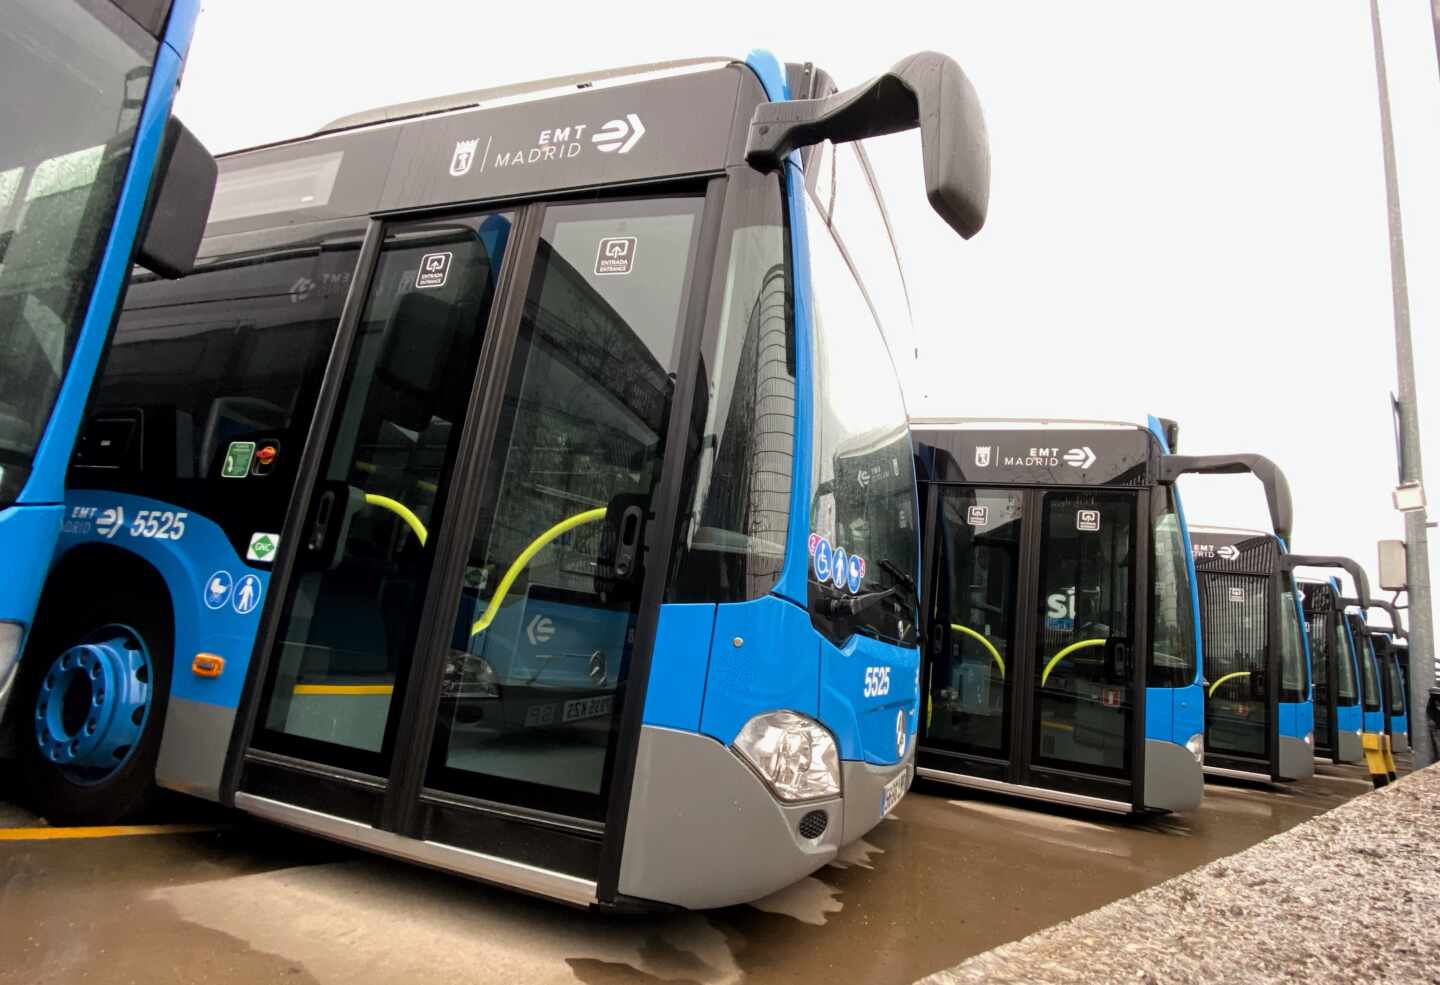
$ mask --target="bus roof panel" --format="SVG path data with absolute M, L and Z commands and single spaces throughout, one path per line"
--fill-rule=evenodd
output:
M 712 173 L 743 161 L 744 137 L 754 106 L 765 99 L 758 80 L 742 65 L 736 64 L 627 84 L 571 91 L 547 98 L 421 116 L 324 134 L 225 156 L 208 235 L 218 235 L 328 218 L 395 212 Z

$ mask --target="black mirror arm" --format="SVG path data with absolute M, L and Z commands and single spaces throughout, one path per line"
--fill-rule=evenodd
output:
M 1340 556 L 1318 555 L 1286 554 L 1281 557 L 1281 569 L 1289 574 L 1299 567 L 1335 567 L 1342 568 L 1350 575 L 1356 586 L 1359 604 L 1365 609 L 1377 604 L 1371 600 L 1368 580 L 1365 570 L 1352 559 Z
M 1293 523 L 1293 506 L 1288 481 L 1279 466 L 1266 456 L 1252 453 L 1221 455 L 1166 455 L 1161 458 L 1159 481 L 1172 484 L 1183 474 L 1233 474 L 1250 473 L 1260 480 L 1264 488 L 1274 533 L 1288 546 L 1291 539 Z

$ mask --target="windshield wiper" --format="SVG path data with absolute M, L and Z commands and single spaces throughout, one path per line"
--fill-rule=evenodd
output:
M 912 604 L 919 602 L 914 579 L 890 559 L 880 559 L 877 563 L 879 567 L 894 578 L 897 584 L 889 588 L 878 591 L 830 599 L 828 608 L 832 617 L 843 615 L 853 615 L 870 606 L 891 597 L 905 595 Z

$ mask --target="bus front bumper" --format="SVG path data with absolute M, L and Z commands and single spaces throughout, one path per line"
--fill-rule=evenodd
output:
M 1147 738 L 1145 742 L 1144 799 L 1146 809 L 1175 812 L 1184 812 L 1197 808 L 1202 800 L 1204 789 L 1204 775 L 1201 763 L 1189 749 L 1179 743 Z
M 17 505 L 0 510 L 0 557 L 6 558 L 6 573 L 0 580 L 0 721 L 4 720 L 5 708 L 15 683 L 25 635 L 33 617 L 60 531 L 64 508 L 58 505 Z
M 624 842 L 619 887 L 623 895 L 696 910 L 750 902 L 790 885 L 834 859 L 841 847 L 860 838 L 882 820 L 914 778 L 913 749 L 905 761 L 888 767 L 843 760 L 841 796 L 793 804 L 779 801 L 756 773 L 727 747 L 708 736 L 646 725 L 642 730 Z

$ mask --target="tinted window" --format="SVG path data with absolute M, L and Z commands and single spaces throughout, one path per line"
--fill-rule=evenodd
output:
M 1355 670 L 1354 656 L 1342 617 L 1337 614 L 1330 617 L 1332 625 L 1332 647 L 1335 658 L 1334 664 L 1335 670 L 1337 703 L 1346 706 L 1353 705 L 1357 699 L 1357 684 Z
M 1162 508 L 1155 520 L 1152 541 L 1153 565 L 1151 653 L 1147 680 L 1151 687 L 1176 687 L 1189 685 L 1195 681 L 1196 651 L 1189 559 L 1174 502 L 1173 490 L 1161 489 L 1156 497 Z
M 1366 711 L 1377 711 L 1381 709 L 1381 685 L 1375 653 L 1367 632 L 1362 621 L 1356 620 L 1351 626 L 1356 644 L 1360 651 L 1362 670 L 1362 688 L 1363 706 Z
M 133 284 L 92 398 L 91 412 L 77 442 L 70 483 L 132 491 L 198 510 L 223 525 L 235 543 L 248 543 L 250 532 L 279 530 L 343 301 L 349 285 L 360 239 L 358 232 L 317 242 L 223 257 L 180 281 L 168 282 L 146 277 Z M 279 452 L 268 467 L 241 456 L 224 468 L 231 449 L 255 452 L 269 444 Z
M 782 569 L 789 517 L 794 451 L 795 375 L 787 238 L 779 178 L 745 171 L 731 176 L 717 267 L 725 273 L 713 279 L 709 310 L 718 313 L 706 330 L 688 439 L 684 501 L 689 505 L 678 530 L 674 571 L 667 596 L 668 601 L 736 601 L 761 596 L 770 590 Z
M 915 583 L 918 553 L 914 469 L 904 402 L 888 349 L 852 271 L 812 205 L 806 204 L 811 233 L 811 282 L 814 295 L 814 451 L 811 521 L 810 607 L 817 626 L 835 641 L 858 631 L 906 643 L 916 641 Z
M 1129 727 L 1134 706 L 1132 612 L 1134 566 L 1133 531 L 1134 497 L 1127 494 L 1084 492 L 1046 493 L 1040 552 L 1033 733 L 1037 761 L 1120 772 L 1128 768 L 1130 756 Z
M 1392 715 L 1406 715 L 1405 693 L 1399 668 L 1398 661 L 1392 656 L 1386 661 L 1390 683 L 1390 696 L 1389 707 Z
M 1022 493 L 1012 490 L 976 490 L 935 486 L 940 496 L 933 614 L 926 691 L 925 736 L 946 747 L 1005 759 L 1009 754 L 1010 694 L 1015 666 L 1017 603 L 1023 511 Z
M 1310 684 L 1305 657 L 1304 640 L 1297 604 L 1297 594 L 1292 581 L 1281 594 L 1280 602 L 1281 634 L 1281 677 L 1280 700 L 1295 702 L 1310 700 Z
M 83 322 L 123 183 L 156 49 L 154 41 L 108 3 L 82 3 L 71 0 L 10 0 L 0 18 L 0 87 L 7 95 L 0 103 L 0 276 L 0 507 L 14 498 L 22 488 Z
M 835 174 L 834 205 L 830 215 L 831 224 L 845 251 L 851 259 L 900 366 L 910 367 L 915 355 L 915 343 L 907 292 L 890 230 L 862 149 L 858 143 L 848 142 L 834 148 Z

